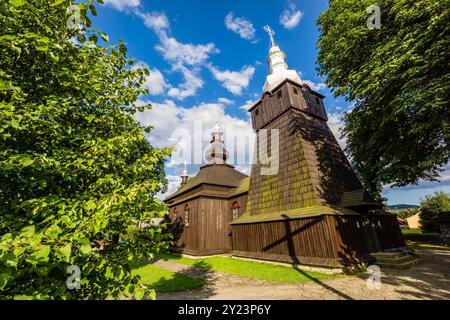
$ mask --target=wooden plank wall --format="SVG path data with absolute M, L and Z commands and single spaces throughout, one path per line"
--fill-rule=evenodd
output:
M 378 242 L 382 250 L 395 248 L 402 247 L 406 246 L 402 233 L 395 215 L 371 215 L 370 218 L 378 238 Z
M 239 252 L 239 255 L 257 258 L 264 258 L 264 254 L 268 255 L 270 260 L 289 261 L 294 261 L 293 257 L 306 258 L 324 265 L 330 265 L 330 261 L 336 261 L 340 263 L 352 263 L 370 253 L 367 238 L 367 230 L 364 223 L 370 222 L 375 230 L 381 250 L 396 248 L 406 246 L 395 216 L 383 215 L 373 215 L 369 216 L 324 216 L 309 218 L 237 225 L 232 226 L 233 251 Z
M 177 230 L 178 238 L 176 243 L 177 247 L 189 254 L 215 254 L 230 251 L 232 246 L 231 241 L 231 228 L 229 224 L 232 219 L 232 215 L 231 206 L 234 201 L 238 201 L 241 208 L 240 213 L 244 212 L 246 203 L 247 195 L 245 194 L 229 199 L 224 199 L 208 197 L 202 197 L 190 200 L 171 207 L 169 211 L 169 216 L 172 222 L 174 230 Z M 190 222 L 188 227 L 184 227 L 184 210 L 186 203 L 191 207 Z M 178 220 L 174 222 L 174 211 L 176 208 L 178 212 Z
M 195 199 L 190 201 L 182 203 L 178 205 L 171 207 L 169 212 L 169 216 L 173 226 L 172 227 L 180 231 L 177 235 L 173 235 L 178 238 L 177 243 L 176 243 L 179 248 L 191 250 L 199 250 L 199 240 L 198 236 L 199 228 L 199 221 L 197 213 L 199 209 L 199 199 Z M 191 207 L 189 222 L 189 226 L 187 227 L 184 226 L 184 210 L 186 203 Z M 176 220 L 174 220 L 174 212 L 175 208 L 177 209 L 179 218 Z
M 199 250 L 203 252 L 219 251 L 221 250 L 225 252 L 231 249 L 230 246 L 231 245 L 229 236 L 230 232 L 229 222 L 231 221 L 231 212 L 229 209 L 229 204 L 227 199 L 207 198 L 200 198 L 199 219 L 199 226 L 197 236 L 199 239 Z
M 259 104 L 251 110 L 251 115 L 253 128 L 257 131 L 262 128 L 275 119 L 291 107 L 317 117 L 327 122 L 327 117 L 325 107 L 323 102 L 323 98 L 313 92 L 304 86 L 300 86 L 287 82 L 271 94 L 268 93 L 264 94 Z M 318 102 L 314 99 L 317 98 Z
M 351 261 L 359 255 L 368 253 L 369 251 L 366 239 L 366 231 L 364 228 L 364 216 L 327 216 L 327 220 L 330 227 L 334 225 L 336 235 L 333 239 L 335 242 L 335 253 L 339 259 Z
M 364 232 L 362 228 L 362 217 L 358 216 L 339 217 L 335 216 L 321 216 L 309 218 L 248 224 L 232 225 L 233 251 L 244 252 L 252 253 L 269 254 L 273 257 L 280 256 L 279 261 L 287 261 L 286 257 L 308 257 L 320 261 L 334 260 L 339 261 L 352 261 L 357 257 L 367 253 Z
M 252 110 L 251 113 L 253 128 L 257 131 L 276 118 L 287 110 L 290 106 L 290 99 L 288 93 L 288 86 L 284 85 L 274 92 L 273 95 L 268 94 L 264 94 L 264 95 L 259 105 Z M 281 96 L 277 93 L 281 91 Z

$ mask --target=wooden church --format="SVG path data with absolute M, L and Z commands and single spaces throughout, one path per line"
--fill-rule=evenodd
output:
M 252 124 L 257 136 L 255 148 L 256 154 L 260 143 L 267 150 L 278 150 L 278 170 L 273 174 L 263 174 L 265 164 L 258 160 L 252 166 L 251 175 L 247 176 L 226 163 L 228 154 L 223 145 L 223 134 L 217 124 L 212 133 L 211 146 L 206 155 L 208 161 L 194 177 L 188 177 L 185 169 L 179 189 L 165 199 L 169 207 L 169 217 L 176 244 L 176 249 L 190 255 L 206 255 L 228 253 L 240 257 L 334 267 L 371 260 L 371 253 L 406 247 L 395 215 L 384 213 L 381 204 L 373 200 L 363 187 L 327 124 L 327 116 L 323 101 L 324 97 L 302 82 L 296 71 L 288 69 L 284 54 L 274 42 L 272 29 L 266 28 L 270 36 L 271 45 L 267 61 L 270 67 L 261 99 L 250 108 Z M 265 128 L 269 134 L 276 128 L 279 136 L 276 146 L 271 144 L 272 139 L 261 139 L 259 133 Z

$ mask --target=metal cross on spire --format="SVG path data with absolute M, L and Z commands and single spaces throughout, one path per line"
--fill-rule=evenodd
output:
M 274 37 L 272 37 L 276 34 L 275 33 L 273 29 L 271 29 L 269 25 L 265 25 L 264 28 L 265 31 L 269 34 L 271 45 L 271 47 L 274 47 L 275 46 Z

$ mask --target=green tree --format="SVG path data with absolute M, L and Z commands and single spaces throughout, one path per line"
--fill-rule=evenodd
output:
M 420 215 L 419 213 L 421 228 L 422 232 L 439 232 L 438 226 L 434 223 L 433 218 L 436 217 L 439 212 L 450 211 L 450 194 L 443 192 L 437 192 L 432 195 L 428 195 L 421 201 L 420 208 Z
M 355 103 L 354 109 L 346 115 L 343 133 L 347 138 L 346 152 L 351 156 L 356 171 L 372 194 L 379 196 L 384 184 L 399 186 L 417 183 L 420 178 L 430 180 L 437 177 L 442 166 L 448 163 L 450 156 L 450 52 L 450 9 L 448 0 L 382 0 L 375 2 L 381 9 L 381 28 L 369 30 L 366 23 L 370 16 L 366 9 L 375 3 L 371 0 L 330 0 L 329 7 L 317 20 L 321 34 L 319 41 L 318 72 L 326 78 L 326 84 L 337 94 Z
M 118 244 L 118 235 L 123 234 L 133 222 L 164 214 L 165 205 L 154 197 L 157 192 L 165 190 L 166 184 L 163 163 L 170 150 L 153 148 L 146 139 L 143 131 L 150 131 L 135 120 L 134 113 L 150 107 L 136 105 L 139 95 L 148 93 L 142 86 L 149 71 L 141 68 L 133 69 L 124 42 L 107 46 L 108 36 L 92 28 L 88 15 L 96 15 L 96 9 L 91 1 L 82 2 L 73 7 L 69 0 L 5 0 L 0 2 L 0 288 L 0 299 L 23 298 L 50 299 L 99 299 L 124 295 L 140 299 L 146 292 L 153 296 L 153 292 L 137 283 L 139 279 L 130 273 L 130 262 L 168 244 L 167 237 L 162 232 L 163 227 L 153 227 L 143 230 L 123 244 Z M 66 284 L 69 265 L 77 265 L 81 271 L 80 290 L 69 290 Z M 77 28 L 78 10 L 81 24 Z

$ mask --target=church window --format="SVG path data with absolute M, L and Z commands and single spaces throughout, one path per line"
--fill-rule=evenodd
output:
M 297 94 L 298 96 L 298 92 L 297 88 L 294 87 L 293 90 L 294 94 Z
M 239 215 L 240 211 L 239 213 L 240 208 L 239 203 L 236 201 L 234 201 L 232 205 L 232 212 L 233 220 L 239 218 Z
M 190 212 L 191 210 L 188 204 L 186 204 L 184 210 L 184 223 L 185 227 L 188 227 L 189 226 L 190 216 Z
M 258 116 L 259 112 L 259 110 L 257 108 L 255 111 L 255 115 Z
M 315 97 L 315 101 L 317 105 L 320 105 L 320 99 L 317 97 Z
M 173 217 L 174 223 L 178 218 L 178 212 L 176 208 L 173 210 Z
M 281 89 L 280 89 L 277 94 L 278 98 L 281 98 L 282 97 L 282 93 Z

